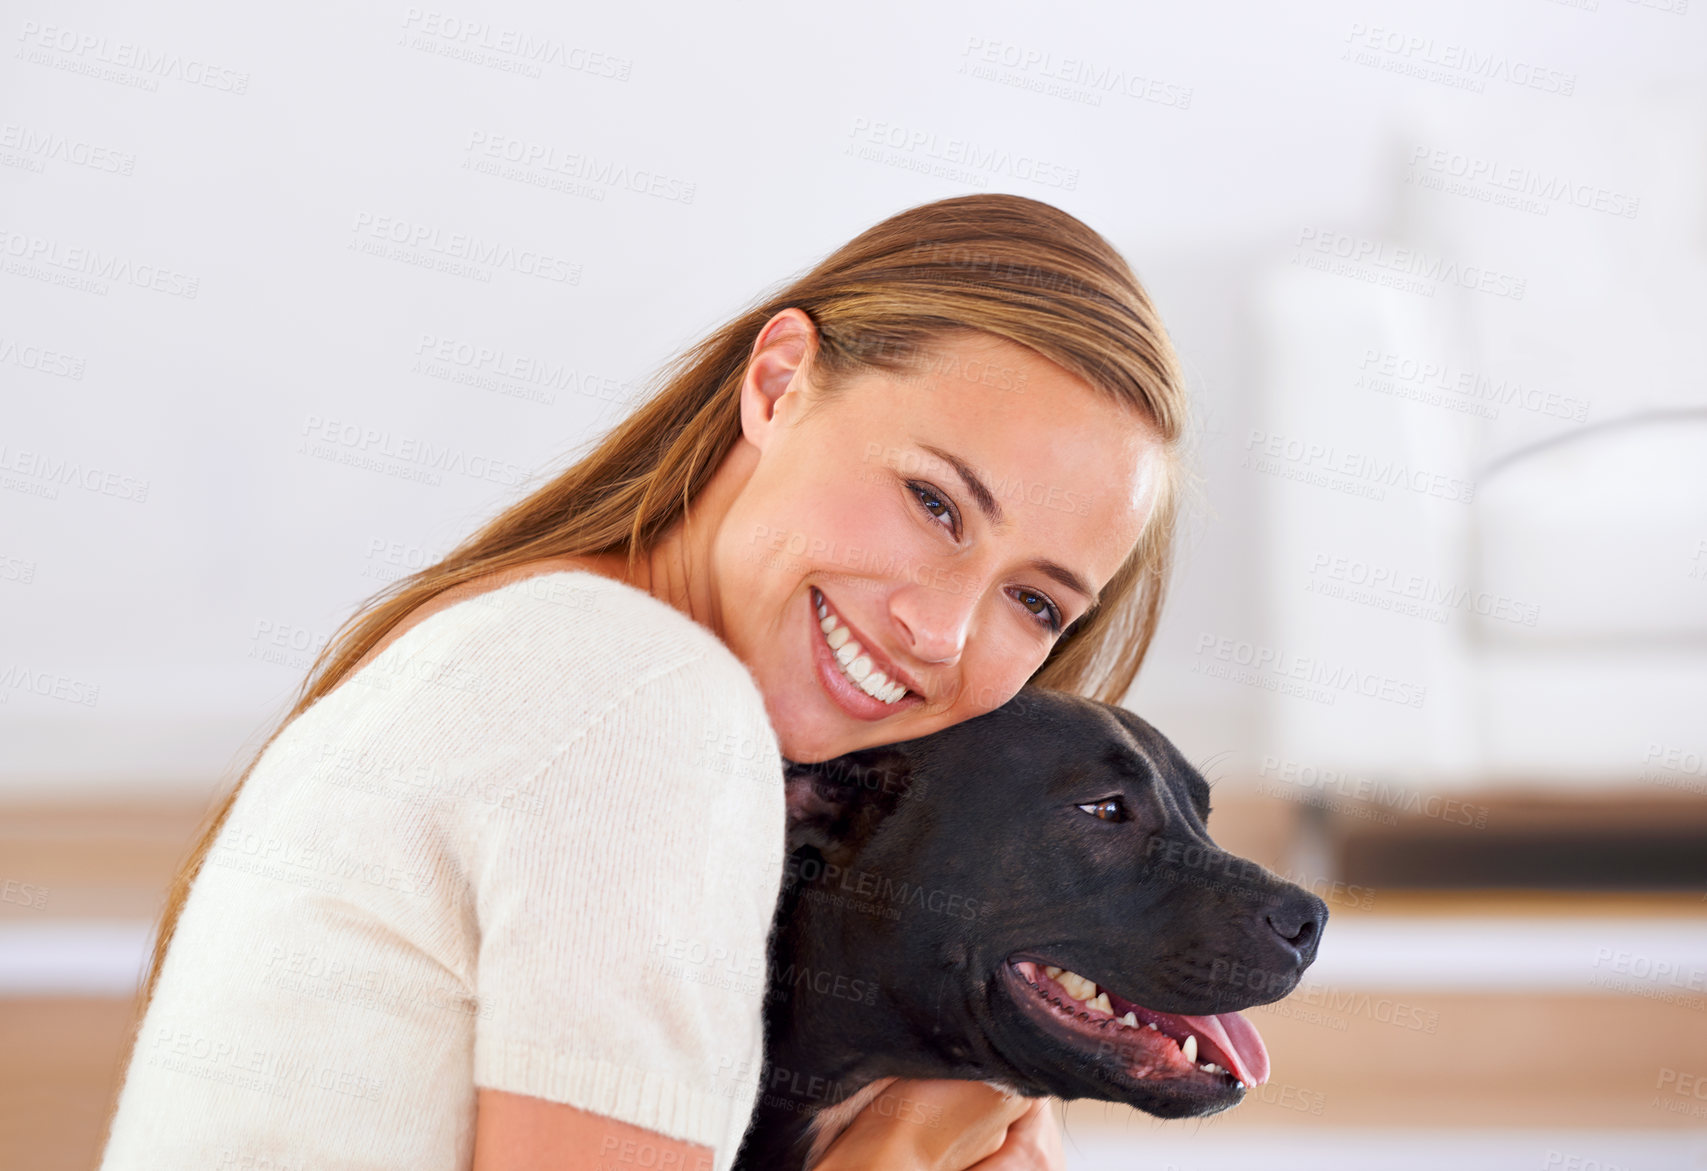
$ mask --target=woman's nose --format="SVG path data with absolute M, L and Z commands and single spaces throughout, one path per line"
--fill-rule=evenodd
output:
M 893 594 L 890 603 L 891 616 L 900 628 L 908 650 L 922 663 L 937 665 L 953 663 L 963 652 L 975 600 L 965 591 L 913 583 Z

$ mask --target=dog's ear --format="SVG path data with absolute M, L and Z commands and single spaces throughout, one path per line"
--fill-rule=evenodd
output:
M 790 763 L 785 774 L 787 818 L 787 847 L 790 852 L 809 844 L 824 854 L 847 836 L 846 830 L 857 795 L 852 788 L 821 777 L 810 767 Z
M 882 746 L 811 764 L 786 763 L 787 848 L 791 852 L 803 846 L 813 846 L 826 860 L 833 861 L 847 854 L 916 787 L 911 757 L 895 746 Z

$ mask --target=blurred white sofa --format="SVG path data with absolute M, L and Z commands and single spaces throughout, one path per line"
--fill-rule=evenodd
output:
M 1647 784 L 1707 793 L 1707 329 L 1707 190 L 1700 151 L 1707 120 L 1661 101 L 1572 110 L 1560 118 L 1528 105 L 1497 105 L 1446 126 L 1416 116 L 1392 131 L 1390 222 L 1371 226 L 1307 225 L 1257 294 L 1262 420 L 1242 442 L 1263 515 L 1267 648 L 1292 679 L 1331 684 L 1311 691 L 1269 682 L 1263 700 L 1266 750 L 1288 765 L 1440 787 Z

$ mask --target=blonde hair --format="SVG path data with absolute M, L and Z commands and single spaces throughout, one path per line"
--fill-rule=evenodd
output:
M 656 391 L 572 466 L 509 507 L 438 562 L 391 584 L 346 621 L 313 664 L 292 707 L 205 823 L 170 887 L 137 1015 L 137 1028 L 152 996 L 188 892 L 254 764 L 286 725 L 333 689 L 408 614 L 454 586 L 535 560 L 623 552 L 631 565 L 679 519 L 740 437 L 739 394 L 748 361 L 761 328 L 785 307 L 807 313 L 820 335 L 813 365 L 815 384 L 827 389 L 858 370 L 916 371 L 936 340 L 958 331 L 979 331 L 1031 349 L 1152 422 L 1162 439 L 1161 483 L 1144 533 L 1093 609 L 1065 632 L 1030 682 L 1118 703 L 1129 689 L 1154 634 L 1170 568 L 1186 401 L 1175 353 L 1147 295 L 1121 256 L 1088 225 L 1050 205 L 1014 195 L 988 194 L 946 199 L 905 210 L 865 231 L 806 273 L 686 351 L 661 373 Z

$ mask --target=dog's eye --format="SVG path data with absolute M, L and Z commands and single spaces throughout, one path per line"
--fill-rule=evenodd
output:
M 1118 797 L 1112 797 L 1095 802 L 1077 805 L 1080 810 L 1102 820 L 1116 822 L 1126 820 L 1126 812 L 1122 800 Z

